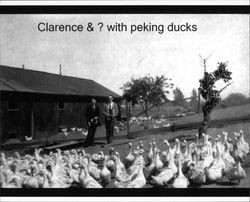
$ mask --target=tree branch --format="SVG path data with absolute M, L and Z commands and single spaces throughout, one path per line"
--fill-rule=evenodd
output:
M 142 102 L 139 100 L 139 102 L 141 105 L 144 113 L 146 114 L 146 111 Z
M 234 82 L 232 82 L 228 84 L 224 87 L 218 91 L 218 95 L 219 94 L 230 85 Z

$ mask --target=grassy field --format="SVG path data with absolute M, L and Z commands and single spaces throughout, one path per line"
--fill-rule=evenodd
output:
M 250 103 L 248 104 L 235 106 L 221 109 L 215 109 L 211 114 L 211 120 L 216 120 L 230 118 L 234 118 L 241 117 L 245 116 L 250 115 Z M 191 115 L 183 117 L 170 118 L 160 124 L 159 125 L 158 123 L 159 127 L 163 127 L 163 125 L 170 123 L 171 125 L 174 123 L 179 125 L 180 124 L 184 124 L 196 122 L 201 122 L 203 119 L 203 115 L 202 113 L 196 114 L 198 113 Z M 132 125 L 131 127 L 131 131 L 142 130 L 144 129 L 144 126 Z M 155 126 L 156 124 L 154 121 L 150 120 L 149 123 L 149 128 L 154 128 L 154 124 Z
M 221 109 L 217 109 L 212 112 L 211 116 L 211 120 L 217 120 L 234 117 L 235 118 L 250 115 L 250 104 L 246 104 L 246 105 L 235 106 L 233 107 Z M 51 136 L 47 137 L 47 142 L 49 143 L 67 141 L 73 140 L 80 141 L 78 140 L 83 140 L 87 137 L 81 134 L 83 133 L 77 132 L 69 131 L 67 136 L 66 136 L 61 132 L 58 133 Z M 175 123 L 179 125 L 180 124 L 192 123 L 197 122 L 201 122 L 203 118 L 201 114 L 194 114 L 185 117 L 181 117 L 169 119 L 164 122 L 160 124 L 159 125 L 158 123 L 159 127 L 163 127 L 164 124 L 168 124 L 168 123 L 172 124 Z M 104 124 L 101 125 L 101 126 L 97 128 L 96 132 L 95 137 L 98 141 L 100 138 L 101 140 L 105 140 L 106 132 Z M 38 145 L 42 143 L 44 144 L 46 141 L 46 136 L 44 133 L 39 139 L 35 139 L 35 140 L 28 143 L 32 144 L 36 144 Z M 126 128 L 126 123 L 123 128 L 124 130 L 121 131 L 117 134 L 115 134 L 116 137 L 121 138 L 126 138 L 127 133 Z M 130 125 L 130 130 L 131 132 L 136 131 L 142 131 L 144 130 L 144 126 L 134 125 Z M 149 124 L 149 128 L 153 128 L 155 122 L 151 121 Z
M 241 105 L 228 108 L 221 109 L 217 109 L 212 112 L 211 117 L 212 120 L 216 120 L 235 117 L 240 117 L 248 115 L 250 115 L 250 104 L 245 104 L 247 105 Z M 69 131 L 68 136 L 66 136 L 61 132 L 58 133 L 48 137 L 47 140 L 49 142 L 68 141 L 71 140 L 83 140 L 87 137 L 78 132 Z M 159 125 L 159 127 L 163 127 L 163 125 L 168 123 L 173 124 L 173 123 L 180 124 L 192 123 L 202 121 L 203 117 L 202 118 L 202 114 L 195 114 L 188 116 L 184 117 L 180 117 L 172 119 L 169 119 Z M 105 139 L 105 135 L 106 133 L 104 124 L 101 125 L 101 126 L 97 128 L 95 136 L 95 138 L 100 139 Z M 130 131 L 137 131 L 144 130 L 144 126 L 135 125 L 131 125 L 130 127 Z M 119 134 L 115 134 L 116 137 L 126 137 L 127 133 L 126 128 L 126 124 L 123 128 L 124 130 L 119 132 Z M 40 138 L 33 141 L 31 141 L 31 143 L 35 142 L 39 143 L 47 141 L 44 133 Z M 149 128 L 153 128 L 153 127 L 155 123 L 151 121 L 149 124 Z

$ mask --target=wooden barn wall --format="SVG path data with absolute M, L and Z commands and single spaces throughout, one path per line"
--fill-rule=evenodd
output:
M 6 129 L 6 114 L 7 102 L 1 99 L 0 104 L 1 109 L 0 112 L 1 113 L 0 116 L 1 114 L 0 121 L 1 121 L 0 126 L 0 141 L 3 142 L 3 141 L 6 137 L 5 133 Z
M 34 125 L 35 131 L 39 131 L 54 130 L 57 126 L 57 122 L 56 111 L 57 103 L 48 102 L 50 103 L 42 102 L 36 102 L 38 103 L 33 103 L 34 117 Z
M 6 100 L 5 102 L 1 102 L 1 111 L 2 115 L 1 130 L 1 134 L 3 142 L 11 138 L 17 138 L 21 140 L 21 141 L 25 140 L 25 136 L 31 136 L 31 110 L 33 107 L 34 117 L 34 138 L 38 138 L 46 132 L 50 135 L 58 133 L 60 127 L 65 127 L 69 129 L 76 126 L 79 127 L 86 127 L 86 123 L 85 114 L 87 103 L 64 103 L 64 109 L 58 109 L 58 102 L 38 102 L 34 103 L 28 102 L 18 102 L 18 111 L 8 111 L 8 105 Z M 103 107 L 103 103 L 97 103 L 100 109 L 101 115 L 101 122 L 104 123 L 104 118 L 102 114 Z
M 65 127 L 69 129 L 76 126 L 79 127 L 86 127 L 85 111 L 88 104 L 86 103 L 81 103 L 77 102 L 75 103 L 71 103 L 65 102 L 64 105 L 64 109 L 59 109 L 59 107 L 58 102 L 55 102 L 51 103 L 37 103 L 33 104 L 34 108 L 34 112 L 35 128 L 38 131 L 43 131 L 45 130 L 57 132 L 60 126 L 61 127 Z M 101 115 L 101 122 L 104 122 L 104 118 L 102 114 L 103 108 L 103 103 L 99 103 L 97 104 L 100 109 Z
M 70 127 L 75 127 L 73 126 L 82 127 L 86 127 L 86 123 L 85 114 L 86 108 L 88 104 L 86 103 L 65 103 L 65 105 L 64 110 L 58 110 L 60 114 L 59 116 L 61 124 L 69 128 Z M 99 103 L 97 104 L 100 109 L 101 115 L 101 121 L 103 121 L 102 111 L 103 109 L 103 104 Z
M 1 98 L 1 115 L 0 140 L 2 143 L 8 139 L 13 138 L 17 138 L 24 142 L 26 136 L 30 136 L 32 127 L 31 120 L 31 115 L 33 111 L 34 123 L 34 131 L 33 129 L 34 138 L 38 138 L 44 135 L 45 132 L 48 132 L 48 135 L 52 135 L 58 132 L 60 127 L 65 127 L 69 129 L 76 126 L 79 127 L 86 127 L 85 113 L 87 104 L 85 98 L 80 101 L 71 99 L 71 100 L 64 99 L 55 97 L 45 102 L 45 97 L 40 101 L 34 96 L 28 96 L 21 94 L 10 93 L 12 94 L 5 94 Z M 8 110 L 8 104 L 9 100 L 14 100 L 17 102 L 17 106 L 18 110 Z M 104 125 L 104 117 L 102 113 L 103 109 L 103 100 L 99 100 L 97 104 L 100 109 L 101 117 L 101 121 Z M 64 109 L 59 109 L 59 100 L 64 101 Z
M 75 127 L 73 126 L 81 127 L 85 127 L 85 112 L 87 104 L 85 103 L 65 103 L 64 110 L 61 110 L 62 116 L 61 120 L 63 125 L 66 125 L 66 127 Z
M 6 100 L 2 101 L 1 99 L 1 140 L 4 141 L 10 138 L 17 138 L 21 140 L 24 140 L 25 135 L 29 136 L 30 134 L 30 106 L 29 108 L 30 104 L 29 102 L 18 102 L 17 105 L 18 110 L 8 110 L 8 103 Z

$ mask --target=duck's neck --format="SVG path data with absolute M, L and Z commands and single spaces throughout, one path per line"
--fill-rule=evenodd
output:
M 242 133 L 240 133 L 239 141 L 242 143 L 244 142 L 244 137 Z
M 224 142 L 226 142 L 228 138 L 226 133 L 224 136 Z
M 117 161 L 120 166 L 122 163 L 120 159 L 120 157 L 121 156 L 117 155 Z
M 188 153 L 188 147 L 187 143 L 185 143 L 185 147 L 183 148 L 185 148 L 185 152 L 184 152 L 187 157 Z
M 229 155 L 229 144 L 226 140 L 225 142 L 225 153 L 228 153 Z
M 110 150 L 109 153 L 110 159 L 113 154 L 113 150 Z
M 151 142 L 150 144 L 150 151 L 149 149 L 150 153 L 152 151 L 153 153 L 153 147 Z
M 85 178 L 89 177 L 90 176 L 88 168 L 84 165 L 83 169 L 84 169 Z
M 190 144 L 188 148 L 188 160 L 192 161 L 192 144 Z
M 217 160 L 221 160 L 222 156 L 221 158 L 221 151 L 220 144 L 218 141 L 216 144 L 217 157 L 216 158 Z
M 103 169 L 107 169 L 106 163 L 107 165 L 107 161 L 104 157 L 103 164 Z
M 1 161 L 4 167 L 8 167 L 8 164 L 4 154 L 3 152 L 1 155 Z
M 7 183 L 7 177 L 1 173 L 1 178 L 2 188 L 6 187 Z
M 178 162 L 178 175 L 179 177 L 183 177 L 182 169 L 180 159 Z
M 129 145 L 129 155 L 132 155 L 132 147 L 133 146 Z
M 170 158 L 169 161 L 169 165 L 171 165 L 175 164 L 174 161 L 174 156 L 173 151 L 169 150 L 169 154 Z
M 141 164 L 140 165 L 138 176 L 141 177 L 145 177 L 143 171 L 144 166 L 145 165 Z
M 156 158 L 155 162 L 157 162 L 157 165 L 161 167 L 162 165 L 161 166 L 162 163 L 160 159 L 159 152 L 156 153 Z
M 48 182 L 47 175 L 45 171 L 43 171 L 43 187 L 47 186 L 45 185 L 48 184 Z

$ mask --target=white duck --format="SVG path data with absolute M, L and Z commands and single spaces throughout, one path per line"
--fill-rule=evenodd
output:
M 139 167 L 138 172 L 130 176 L 129 180 L 125 181 L 115 181 L 114 185 L 118 188 L 143 188 L 146 184 L 146 180 L 143 171 L 144 165 L 142 161 L 138 161 L 138 165 Z M 138 150 L 140 157 L 144 153 L 143 149 L 139 151 Z
M 181 160 L 179 157 L 178 166 L 178 174 L 174 181 L 172 185 L 173 188 L 187 188 L 189 184 L 189 180 L 184 176 L 182 172 L 182 167 Z
M 119 159 L 119 157 L 118 159 L 119 153 L 118 156 L 116 151 L 116 155 L 113 155 L 112 158 L 114 160 L 115 164 L 115 175 L 116 181 L 121 182 L 125 182 L 130 180 L 131 179 L 129 175 L 128 175 L 124 166 Z
M 212 162 L 210 166 L 205 168 L 206 178 L 207 176 L 207 181 L 214 182 L 222 178 L 225 166 L 225 163 L 223 159 L 222 158 L 221 150 L 220 145 L 218 138 L 216 140 L 216 145 L 217 155 L 213 162 Z
M 159 174 L 155 176 L 151 176 L 152 178 L 152 183 L 156 185 L 157 186 L 163 186 L 167 185 L 168 182 L 174 177 L 177 172 L 177 168 L 174 162 L 174 155 L 172 150 L 170 150 L 170 156 L 171 154 L 170 160 L 167 167 L 165 167 L 161 170 Z
M 31 166 L 31 175 L 30 177 L 25 179 L 23 182 L 23 187 L 28 188 L 39 188 L 39 183 L 38 178 L 35 173 L 36 173 L 36 168 L 33 166 Z
M 223 161 L 224 160 L 226 168 L 225 166 L 225 169 L 227 169 L 227 167 L 230 167 L 235 164 L 235 161 L 233 157 L 231 156 L 229 148 L 229 144 L 226 140 L 225 143 L 225 151 L 222 156 Z
M 242 150 L 246 153 L 246 156 L 249 152 L 249 145 L 244 139 L 244 134 L 242 130 L 240 130 L 239 134 L 240 132 L 239 139 L 239 147 L 243 149 Z
M 108 169 L 109 169 L 111 173 L 115 172 L 115 163 L 113 159 L 112 158 L 113 154 L 114 156 L 114 149 L 112 146 L 109 151 L 109 154 L 106 161 L 106 165 Z
M 188 146 L 187 142 L 185 139 L 182 144 L 182 152 L 183 160 L 184 162 L 186 158 L 187 159 L 189 155 Z
M 79 178 L 79 180 L 81 184 L 84 188 L 102 188 L 102 186 L 89 174 L 87 166 L 85 164 L 81 164 L 81 172 L 84 172 L 84 176 L 86 177 L 82 178 Z
M 84 129 L 82 128 L 78 128 L 77 126 L 77 131 L 80 132 Z
M 206 181 L 206 176 L 204 171 L 201 167 L 197 165 L 199 161 L 198 159 L 199 157 L 199 152 L 198 154 L 197 149 L 195 146 L 192 157 L 192 161 L 190 161 L 187 165 L 187 177 L 192 184 L 195 185 L 195 186 L 204 184 Z
M 158 171 L 163 167 L 163 164 L 160 158 L 159 154 L 160 150 L 158 149 L 156 149 L 155 154 L 156 154 L 155 161 L 155 165 Z
M 89 155 L 87 155 L 88 162 L 87 166 L 88 170 L 88 172 L 94 179 L 98 181 L 99 179 L 100 181 L 100 175 L 101 171 L 102 170 L 98 169 L 97 165 L 93 162 L 92 163 L 91 156 Z
M 232 139 L 230 138 L 227 139 L 230 155 L 232 153 L 234 149 L 234 145 Z
M 176 165 L 178 163 L 178 159 L 180 158 L 182 162 L 183 157 L 181 152 L 180 143 L 179 139 L 177 137 L 175 140 L 175 144 L 173 149 L 175 161 Z
M 44 162 L 43 167 L 42 173 L 43 179 L 42 188 L 50 188 L 48 180 L 48 173 L 46 169 L 45 163 Z
M 99 164 L 104 160 L 103 156 L 104 158 L 104 155 L 103 151 L 100 151 L 100 152 L 92 154 L 91 158 L 94 163 Z
M 148 152 L 146 158 L 147 156 L 147 164 L 150 165 L 152 163 L 153 159 L 153 148 L 154 150 L 153 145 L 150 141 L 149 145 L 150 143 L 150 148 Z
M 139 148 L 138 146 L 137 149 L 138 150 L 134 150 L 135 158 L 135 160 L 134 160 L 132 165 L 127 169 L 127 171 L 130 176 L 135 174 L 138 173 L 139 169 L 141 164 L 145 165 L 145 161 L 141 153 L 141 152 L 145 150 Z
M 72 168 L 72 164 L 70 162 L 68 165 L 67 173 L 70 178 L 75 182 L 79 183 L 79 174 L 78 169 L 76 169 Z
M 239 141 L 238 137 L 234 137 L 233 147 L 233 151 L 230 153 L 235 160 L 239 159 L 238 158 L 243 162 L 244 162 L 246 154 L 239 146 L 241 145 L 239 145 Z
M 229 180 L 231 182 L 235 180 L 239 181 L 238 182 L 239 185 L 240 182 L 242 178 L 243 180 L 246 176 L 246 173 L 244 169 L 243 169 L 239 160 L 237 160 L 237 163 L 233 166 L 226 170 L 225 171 L 225 175 Z
M 88 134 L 88 130 L 85 130 L 83 129 L 80 134 L 84 135 L 85 136 L 89 135 Z
M 212 145 L 210 141 L 208 141 L 209 135 L 207 135 L 203 134 L 203 146 L 200 150 L 200 161 L 198 162 L 198 166 L 202 168 L 203 169 L 205 169 L 205 167 L 209 167 L 213 161 L 214 160 L 212 150 Z
M 224 140 L 222 140 L 222 138 L 218 133 L 217 138 L 219 139 L 218 144 L 219 142 L 219 146 L 221 153 L 222 156 L 225 150 Z M 226 138 L 228 137 L 224 135 L 224 138 Z
M 32 141 L 33 137 L 31 136 L 32 137 L 25 136 L 25 139 L 28 143 L 28 141 Z
M 134 157 L 132 149 L 132 144 L 130 141 L 128 145 L 129 145 L 129 150 L 128 154 L 124 157 L 124 164 L 126 169 L 130 167 L 133 163 L 135 159 L 135 155 Z
M 224 131 L 222 132 L 223 138 L 223 145 L 228 139 L 228 132 Z
M 144 166 L 142 162 L 141 163 L 139 166 L 138 176 L 137 174 L 136 178 L 134 178 L 128 186 L 127 188 L 143 188 L 146 184 L 146 179 L 143 172 Z
M 174 173 L 173 172 L 170 168 L 166 167 L 168 168 L 164 168 L 157 176 L 151 176 L 152 178 L 152 182 L 151 180 L 152 184 L 153 184 L 157 186 L 163 186 L 167 185 L 167 183 L 174 177 Z
M 166 147 L 165 151 L 162 152 L 162 159 L 164 166 L 167 166 L 169 162 L 171 157 L 170 150 L 171 150 L 170 145 L 168 141 L 169 140 L 164 140 L 164 145 L 165 143 Z
M 101 183 L 103 187 L 106 187 L 111 181 L 111 173 L 109 169 L 108 169 L 106 165 L 107 159 L 107 157 L 106 157 L 103 162 L 103 169 L 101 170 L 100 177 Z
M 16 184 L 16 182 L 14 178 L 11 184 L 10 182 L 9 182 L 6 175 L 2 173 L 0 173 L 1 181 L 1 188 L 18 188 Z

